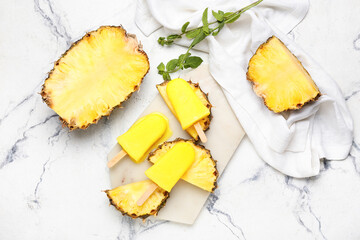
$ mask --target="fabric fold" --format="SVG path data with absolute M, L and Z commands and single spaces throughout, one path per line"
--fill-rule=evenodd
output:
M 209 65 L 210 73 L 223 89 L 228 100 L 253 145 L 261 158 L 271 166 L 287 175 L 300 178 L 313 176 L 319 173 L 321 157 L 331 160 L 337 160 L 345 158 L 348 154 L 352 143 L 352 120 L 341 92 L 337 85 L 311 57 L 304 52 L 299 46 L 286 36 L 306 15 L 309 5 L 308 0 L 289 1 L 285 0 L 264 0 L 260 5 L 246 12 L 235 22 L 224 27 L 218 36 L 208 36 L 207 40 L 198 45 L 198 49 L 209 52 Z M 292 111 L 285 117 L 281 114 L 277 114 L 267 109 L 262 100 L 254 92 L 251 85 L 246 78 L 247 65 L 249 60 L 260 44 L 264 42 L 273 35 L 277 36 L 301 62 L 310 74 L 323 95 L 316 102 L 306 105 L 300 110 Z M 136 19 L 137 25 L 147 36 L 163 25 L 168 32 L 179 32 L 182 25 L 187 21 L 191 22 L 191 28 L 201 25 L 202 11 L 209 6 L 209 17 L 212 10 L 234 11 L 248 5 L 252 1 L 219 0 L 182 1 L 170 2 L 163 0 L 138 0 L 137 16 L 142 15 Z M 188 45 L 189 41 L 183 38 L 178 44 Z

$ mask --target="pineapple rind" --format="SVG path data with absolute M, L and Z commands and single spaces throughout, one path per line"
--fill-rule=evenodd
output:
M 216 160 L 214 160 L 209 150 L 203 146 L 197 143 L 193 140 L 187 140 L 180 138 L 174 139 L 176 140 L 165 142 L 157 147 L 158 148 L 149 154 L 148 160 L 153 163 L 161 156 L 174 146 L 177 142 L 187 142 L 193 145 L 195 152 L 195 160 L 191 167 L 188 170 L 182 177 L 182 179 L 188 182 L 209 192 L 213 192 L 217 187 L 217 183 L 218 173 L 216 165 Z M 204 165 L 210 171 L 203 171 Z
M 266 42 L 260 45 L 256 52 L 250 60 L 249 62 L 247 74 L 247 79 L 252 83 L 254 91 L 258 96 L 262 98 L 265 105 L 268 109 L 276 113 L 285 112 L 283 111 L 301 109 L 304 105 L 312 102 L 317 100 L 321 95 L 321 94 L 318 88 L 307 71 L 303 66 L 301 62 L 297 59 L 295 55 L 291 53 L 289 49 L 282 43 L 282 41 L 274 36 L 268 38 Z M 267 46 L 272 40 L 278 40 L 284 49 L 291 55 L 291 59 L 295 60 L 297 65 L 307 74 L 307 76 L 314 88 L 311 94 L 304 99 L 300 98 L 297 102 L 283 103 L 284 106 L 276 105 L 268 103 L 269 99 L 267 99 L 266 95 L 263 88 L 265 87 L 258 83 L 254 75 L 254 69 L 252 69 L 254 64 L 256 64 L 257 58 L 262 55 L 262 53 Z M 311 93 L 311 89 L 307 88 L 306 91 Z
M 148 187 L 151 183 L 151 180 L 144 180 L 146 181 L 137 182 L 125 185 L 109 190 L 104 191 L 109 199 L 111 205 L 112 205 L 124 215 L 128 215 L 132 218 L 140 218 L 144 219 L 152 215 L 155 217 L 162 207 L 164 207 L 169 196 L 169 192 L 166 191 L 158 187 L 153 194 L 148 198 L 142 206 L 137 206 L 135 200 L 132 201 L 133 206 L 124 207 L 124 204 L 132 197 L 136 197 L 136 201 L 142 194 L 142 193 L 146 191 Z M 130 193 L 137 196 L 126 196 L 122 198 L 120 202 L 116 199 L 116 194 L 124 193 L 126 195 L 127 191 L 131 190 L 131 187 L 135 185 L 138 187 L 143 185 L 143 191 L 139 192 L 132 191 L 134 192 Z M 151 206 L 152 202 L 156 196 L 158 201 L 155 206 Z
M 133 91 L 129 92 L 127 96 L 120 102 L 116 105 L 109 108 L 107 112 L 99 116 L 88 123 L 83 125 L 79 125 L 76 120 L 72 119 L 67 120 L 63 118 L 59 115 L 59 118 L 62 123 L 63 127 L 67 127 L 71 130 L 78 129 L 78 128 L 82 129 L 86 129 L 90 124 L 96 124 L 101 118 L 105 116 L 109 116 L 114 109 L 120 107 L 122 103 L 129 99 L 134 92 L 138 90 L 144 78 L 148 72 L 150 67 L 148 58 L 147 54 L 143 51 L 141 43 L 137 39 L 135 35 L 127 33 L 125 29 L 121 26 L 102 26 L 96 30 L 87 33 L 80 39 L 72 44 L 68 50 L 54 63 L 54 67 L 48 74 L 48 76 L 43 85 L 40 94 L 43 100 L 49 107 L 53 109 L 53 104 L 51 98 L 52 91 L 46 88 L 46 83 L 48 79 L 50 79 L 55 70 L 56 66 L 58 66 L 63 58 L 76 46 L 83 41 L 84 41 L 91 37 L 91 34 L 105 29 L 109 29 L 114 28 L 119 29 L 124 32 L 125 40 L 132 41 L 135 45 L 135 52 L 142 54 L 146 58 L 147 64 L 147 69 L 137 85 L 135 85 Z
M 198 83 L 193 83 L 190 81 L 188 81 L 191 87 L 194 89 L 195 93 L 199 98 L 204 105 L 205 106 L 209 109 L 210 113 L 210 115 L 200 120 L 199 122 L 204 132 L 208 130 L 211 122 L 212 118 L 211 110 L 212 106 L 208 98 L 208 94 L 203 92 Z M 167 97 L 166 92 L 166 86 L 169 81 L 164 81 L 163 83 L 156 85 L 157 88 L 160 94 L 173 114 L 175 115 L 175 113 L 172 107 L 170 102 Z M 196 141 L 198 141 L 199 137 L 194 127 L 192 125 L 190 128 L 186 129 L 187 133 Z

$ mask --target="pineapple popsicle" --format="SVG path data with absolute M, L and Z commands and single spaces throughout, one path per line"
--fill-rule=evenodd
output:
M 198 121 L 205 117 L 211 115 L 209 109 L 203 105 L 199 98 L 192 89 L 188 82 L 183 79 L 178 78 L 170 81 L 167 86 L 166 92 L 171 103 L 173 107 L 177 117 L 181 125 L 184 130 L 194 125 L 195 128 L 201 138 L 202 142 L 206 142 L 206 138 Z
M 118 143 L 120 144 L 123 150 L 118 154 L 114 158 L 108 162 L 108 167 L 110 168 L 116 164 L 117 162 L 127 154 L 128 154 L 133 161 L 137 163 L 141 162 L 146 156 L 149 151 L 159 143 L 164 141 L 170 137 L 172 133 L 169 127 L 168 119 L 162 114 L 157 112 L 153 112 L 141 118 L 133 124 L 133 125 L 128 131 L 121 135 L 117 139 Z
M 195 151 L 192 145 L 186 142 L 179 142 L 164 155 L 151 167 L 145 171 L 146 176 L 148 177 L 161 188 L 169 192 L 170 192 L 173 187 L 184 174 L 193 163 L 195 159 Z

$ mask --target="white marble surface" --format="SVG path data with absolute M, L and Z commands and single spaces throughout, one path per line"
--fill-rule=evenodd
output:
M 108 207 L 108 200 L 100 190 L 109 188 L 109 179 L 106 164 L 106 155 L 114 143 L 119 132 L 128 128 L 156 94 L 154 84 L 161 81 L 155 70 L 159 61 L 176 56 L 183 50 L 179 47 L 165 49 L 157 45 L 156 40 L 161 31 L 148 38 L 144 37 L 134 25 L 135 1 L 115 0 L 99 1 L 93 0 L 63 1 L 47 0 L 1 0 L 0 5 L 0 68 L 1 78 L 0 101 L 0 239 L 154 239 L 290 239 L 360 239 L 360 115 L 359 111 L 360 97 L 360 14 L 360 4 L 355 0 L 338 1 L 312 0 L 308 16 L 290 35 L 319 62 L 340 85 L 354 119 L 355 127 L 355 137 L 351 153 L 345 161 L 331 162 L 325 161 L 319 176 L 301 180 L 287 177 L 268 166 L 257 156 L 247 138 L 245 138 L 219 181 L 219 188 L 211 195 L 195 224 L 191 226 L 161 221 L 135 221 L 123 216 L 112 207 Z M 57 115 L 42 102 L 39 92 L 42 84 L 54 62 L 70 45 L 87 31 L 104 24 L 122 25 L 130 32 L 138 35 L 150 57 L 152 70 L 147 76 L 141 88 L 126 104 L 126 108 L 115 110 L 110 117 L 84 131 L 69 131 L 61 128 Z

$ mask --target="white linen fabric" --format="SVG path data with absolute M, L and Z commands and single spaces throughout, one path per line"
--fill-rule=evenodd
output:
M 309 5 L 308 0 L 265 0 L 259 5 L 245 12 L 236 22 L 226 25 L 216 37 L 210 36 L 196 48 L 209 53 L 209 66 L 210 72 L 223 89 L 228 100 L 244 129 L 260 157 L 267 163 L 284 174 L 299 178 L 310 177 L 318 174 L 320 169 L 320 160 L 324 158 L 331 160 L 341 160 L 347 157 L 352 144 L 353 134 L 353 123 L 342 94 L 335 81 L 308 55 L 295 43 L 286 36 L 306 15 Z M 260 44 L 264 42 L 272 35 L 277 36 L 302 63 L 318 86 L 322 95 L 316 102 L 306 105 L 300 110 L 292 111 L 286 116 L 274 113 L 266 108 L 262 100 L 254 92 L 251 85 L 246 78 L 247 65 L 249 60 Z M 138 0 L 136 16 L 136 23 L 143 33 L 148 36 L 160 27 L 165 27 L 166 31 L 178 33 L 185 22 L 190 21 L 189 28 L 202 25 L 201 19 L 204 8 L 209 7 L 209 19 L 212 10 L 235 11 L 251 3 L 251 0 L 200 0 L 194 1 Z M 179 41 L 179 45 L 188 45 L 190 41 L 184 38 Z

